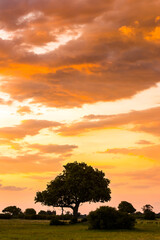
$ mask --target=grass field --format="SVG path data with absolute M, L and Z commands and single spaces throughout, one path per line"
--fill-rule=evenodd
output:
M 16 240 L 83 240 L 124 240 L 160 240 L 160 222 L 148 221 L 139 221 L 136 225 L 135 230 L 127 231 L 129 230 L 117 231 L 106 231 L 92 230 L 88 230 L 88 226 L 84 223 L 82 224 L 63 226 L 49 226 L 49 221 L 21 220 L 0 220 L 0 240 L 11 240 L 9 239 Z

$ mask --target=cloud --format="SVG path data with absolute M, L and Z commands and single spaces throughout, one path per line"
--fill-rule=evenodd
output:
M 51 176 L 50 176 L 46 177 L 48 176 L 44 177 L 45 176 L 32 175 L 24 176 L 27 178 L 34 179 L 32 180 L 42 181 L 51 180 L 55 178 L 54 174 Z
M 0 190 L 13 191 L 22 191 L 28 189 L 26 187 L 22 187 L 10 186 L 3 186 L 1 183 L 0 185 Z
M 13 127 L 6 127 L 0 128 L 0 138 L 9 139 L 11 140 L 24 138 L 24 137 L 28 135 L 33 136 L 39 133 L 39 131 L 45 128 L 51 128 L 51 127 L 55 128 L 60 126 L 61 124 L 57 122 L 44 120 L 37 120 L 32 119 L 28 120 L 23 120 L 22 123 Z
M 141 148 L 115 148 L 106 150 L 104 153 L 113 154 L 120 154 L 134 156 L 140 156 L 159 161 L 160 157 L 160 145 L 158 144 L 159 145 L 154 145 Z
M 141 144 L 139 145 L 143 144 L 141 145 L 147 145 L 154 144 L 152 142 L 145 140 L 138 140 L 140 141 L 136 142 L 136 144 Z
M 121 172 L 115 173 L 114 172 L 114 176 L 119 177 L 126 177 L 132 179 L 132 183 L 134 181 L 138 181 L 138 184 L 134 184 L 136 185 L 140 185 L 140 186 L 144 185 L 148 185 L 152 187 L 154 186 L 158 186 L 156 185 L 159 184 L 160 178 L 159 174 L 156 173 L 159 172 L 160 168 L 159 166 L 156 166 L 151 168 L 140 170 L 136 170 L 124 172 L 120 173 Z
M 66 154 L 71 154 L 74 149 L 79 148 L 75 145 L 67 145 L 69 144 L 63 145 L 53 144 L 43 145 L 37 144 L 33 144 L 28 146 L 31 147 L 29 148 L 35 149 L 41 152 L 42 153 L 48 153 L 61 154 L 62 156 L 66 156 Z
M 123 128 L 128 129 L 132 131 L 146 132 L 158 136 L 160 135 L 160 107 L 155 107 L 157 108 L 146 109 L 148 110 L 136 111 L 132 111 L 128 113 L 119 114 L 111 115 L 90 115 L 86 116 L 81 120 L 83 121 L 76 122 L 69 125 L 66 125 L 62 126 L 57 130 L 61 135 L 68 136 L 83 134 L 90 131 L 102 129 L 107 129 L 123 127 Z
M 32 112 L 29 106 L 19 106 L 17 112 L 18 113 L 21 115 L 29 114 L 33 113 Z
M 130 186 L 131 188 L 138 189 L 144 189 L 151 188 L 153 186 L 145 185 L 134 185 Z
M 14 158 L 15 157 L 12 157 L 0 156 L 0 174 L 9 174 L 28 173 L 37 173 L 52 172 L 56 172 L 62 169 L 62 163 L 64 160 L 64 158 L 60 157 L 55 157 L 47 156 L 39 154 L 26 154 L 24 155 L 20 155 Z
M 40 103 L 52 107 L 60 107 L 65 108 L 80 107 L 86 103 L 94 103 L 100 101 L 114 101 L 129 98 L 139 92 L 156 85 L 159 81 L 159 66 L 160 62 L 159 57 L 160 52 L 159 45 L 159 23 L 158 19 L 159 13 L 158 9 L 160 2 L 159 0 L 152 1 L 124 0 L 123 4 L 118 0 L 101 0 L 97 6 L 97 1 L 89 0 L 84 1 L 72 0 L 61 1 L 55 0 L 38 0 L 30 1 L 20 0 L 7 1 L 0 0 L 0 13 L 1 17 L 0 21 L 1 27 L 6 32 L 6 36 L 10 33 L 12 37 L 0 39 L 0 47 L 1 73 L 4 77 L 3 83 L 0 90 L 7 93 L 14 99 L 21 101 L 31 99 L 36 103 Z M 51 46 L 47 52 L 41 54 L 34 51 L 36 45 L 41 50 L 46 47 Z M 69 35 L 69 41 L 63 42 Z M 59 47 L 54 47 L 57 42 Z

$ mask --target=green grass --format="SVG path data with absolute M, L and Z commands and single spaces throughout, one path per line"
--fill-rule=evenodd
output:
M 47 221 L 20 220 L 0 220 L 0 240 L 83 240 L 140 240 L 160 240 L 160 222 L 148 221 L 139 221 L 136 226 L 135 230 L 127 231 L 129 230 L 117 231 L 108 231 L 92 230 L 88 230 L 87 224 L 82 224 L 63 226 L 49 226 L 49 222 Z

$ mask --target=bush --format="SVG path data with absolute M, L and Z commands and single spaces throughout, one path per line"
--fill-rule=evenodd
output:
M 144 213 L 144 219 L 149 220 L 155 220 L 156 219 L 156 215 L 155 212 L 149 210 L 145 210 Z
M 133 228 L 135 224 L 135 220 L 133 216 L 129 215 L 129 214 L 118 211 L 114 208 L 110 207 L 101 207 L 95 211 L 90 212 L 89 217 L 88 215 L 89 228 L 94 229 L 131 229 Z
M 65 224 L 62 220 L 61 222 L 57 216 L 56 216 L 52 217 L 52 218 L 50 222 L 50 225 L 57 225 L 55 226 L 60 225 L 65 225 Z
M 57 215 L 58 218 L 59 216 L 59 220 L 71 220 L 73 217 L 74 216 L 70 214 L 66 214 L 64 215 Z
M 24 219 L 29 220 L 37 220 L 37 215 L 24 215 Z
M 82 218 L 80 222 L 87 222 L 88 221 L 87 217 L 83 217 L 85 218 Z
M 76 217 L 72 216 L 72 217 L 69 223 L 71 224 L 75 224 L 79 222 L 78 221 Z
M 11 219 L 12 218 L 11 214 L 0 214 L 0 219 Z

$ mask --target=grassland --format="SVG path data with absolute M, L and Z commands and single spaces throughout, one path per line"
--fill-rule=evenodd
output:
M 131 231 L 110 231 L 88 230 L 87 224 L 82 224 L 63 226 L 49 226 L 49 222 L 47 221 L 20 220 L 0 220 L 0 240 L 83 240 L 140 240 L 160 240 L 160 222 L 148 221 L 140 221 L 136 224 L 136 228 Z

